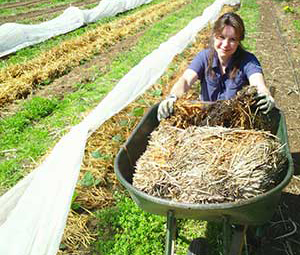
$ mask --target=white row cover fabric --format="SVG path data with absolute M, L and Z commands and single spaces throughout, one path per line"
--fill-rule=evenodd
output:
M 143 4 L 149 3 L 153 0 L 101 0 L 96 8 L 86 10 L 82 10 L 76 7 L 69 7 L 58 17 L 52 20 L 38 24 L 33 25 L 29 25 L 13 23 L 6 23 L 0 26 L 0 57 L 4 56 L 17 51 L 21 49 L 47 40 L 58 35 L 64 34 L 74 30 L 86 24 L 95 22 L 105 17 L 110 17 L 115 15 L 137 7 Z
M 186 46 L 194 40 L 196 33 L 206 26 L 210 22 L 215 20 L 224 4 L 238 4 L 239 0 L 216 0 L 213 4 L 205 9 L 202 16 L 195 18 L 182 30 L 167 41 L 145 58 L 119 81 L 117 85 L 81 123 L 72 128 L 70 132 L 64 136 L 54 148 L 51 153 L 42 164 L 5 194 L 0 199 L 0 254 L 11 255 L 54 255 L 58 250 L 66 222 L 73 194 L 79 173 L 87 138 L 108 119 L 121 110 L 143 93 L 161 76 L 175 55 L 183 51 Z

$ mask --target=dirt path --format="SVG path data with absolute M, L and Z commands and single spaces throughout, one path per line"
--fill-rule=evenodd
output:
M 292 43 L 291 38 L 282 33 L 283 29 L 278 14 L 278 7 L 272 1 L 268 0 L 263 2 L 260 6 L 261 10 L 261 31 L 258 35 L 257 42 L 258 53 L 257 54 L 261 61 L 265 73 L 265 77 L 268 85 L 275 87 L 275 99 L 278 106 L 284 112 L 287 123 L 290 147 L 292 153 L 295 160 L 296 167 L 299 168 L 300 140 L 300 97 L 298 71 L 296 68 L 297 64 L 295 56 L 298 51 L 297 47 Z M 261 0 L 258 2 L 262 3 Z
M 293 39 L 288 33 L 284 33 L 281 31 L 289 31 L 292 25 L 288 23 L 287 19 L 282 20 L 280 16 L 282 12 L 282 8 L 278 1 L 266 0 L 257 0 L 260 6 L 260 30 L 257 36 L 257 55 L 263 67 L 264 72 L 267 84 L 273 87 L 275 91 L 274 95 L 277 105 L 285 114 L 288 129 L 289 143 L 295 165 L 295 174 L 299 174 L 300 136 L 300 95 L 298 79 L 298 71 L 296 68 L 298 60 L 299 45 L 294 44 Z M 296 231 L 300 224 L 300 216 L 298 212 L 300 204 L 300 180 L 298 176 L 294 176 L 292 181 L 285 191 L 282 197 L 282 201 L 271 222 L 266 226 L 264 235 L 262 239 L 261 254 L 268 255 L 277 255 L 288 254 L 286 255 L 300 254 L 300 241 L 300 231 Z

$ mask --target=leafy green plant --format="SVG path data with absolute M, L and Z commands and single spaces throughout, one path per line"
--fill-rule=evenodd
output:
M 79 181 L 79 185 L 87 187 L 94 186 L 98 185 L 100 182 L 100 180 L 95 179 L 95 178 L 91 172 L 89 171 L 88 171 L 84 174 L 83 178 Z
M 150 94 L 155 97 L 160 97 L 162 94 L 162 90 L 161 89 L 158 89 L 151 91 Z
M 96 245 L 96 249 L 99 254 L 112 255 L 154 255 L 163 254 L 165 239 L 165 218 L 160 216 L 147 213 L 138 208 L 132 200 L 127 196 L 123 194 L 116 194 L 116 207 L 98 211 L 97 216 L 99 223 L 98 227 L 99 229 L 99 237 Z
M 78 196 L 78 192 L 77 194 L 76 189 L 73 194 L 71 204 L 71 208 L 74 210 L 78 210 L 80 208 L 80 204 L 75 201 Z
M 117 134 L 112 137 L 112 141 L 116 142 L 120 142 L 119 143 L 125 140 L 124 139 L 120 134 L 119 134 Z
M 29 101 L 24 103 L 23 109 L 10 117 L 0 121 L 0 134 L 6 133 L 10 133 L 21 132 L 33 121 L 37 121 L 49 115 L 56 109 L 57 105 L 57 101 L 45 98 L 36 97 Z
M 56 108 L 59 102 L 55 99 L 51 99 L 38 97 L 34 97 L 31 101 L 25 103 L 23 107 L 24 107 L 24 115 L 29 119 L 34 120 L 38 120 L 47 116 L 51 114 Z
M 135 107 L 130 114 L 131 115 L 137 117 L 145 115 L 144 114 L 144 109 L 140 107 Z
M 96 159 L 108 160 L 111 159 L 111 155 L 107 154 L 104 154 L 99 151 L 93 151 L 91 154 L 92 157 Z

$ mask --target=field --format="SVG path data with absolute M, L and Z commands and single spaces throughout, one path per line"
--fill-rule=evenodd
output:
M 97 22 L 31 47 L 25 48 L 0 60 L 0 195 L 12 187 L 45 159 L 59 139 L 84 118 L 114 87 L 123 76 L 162 43 L 182 29 L 195 17 L 201 15 L 203 10 L 214 2 L 199 0 L 155 0 L 150 3 L 110 18 L 105 18 Z M 146 213 L 137 207 L 117 180 L 113 170 L 113 161 L 119 149 L 126 140 L 147 109 L 164 98 L 176 80 L 196 54 L 208 45 L 210 33 L 210 27 L 201 30 L 193 44 L 189 45 L 185 51 L 175 57 L 164 74 L 150 89 L 127 107 L 107 121 L 89 138 L 65 231 L 58 254 L 101 255 L 116 254 L 125 255 L 164 254 L 166 218 Z M 265 227 L 262 236 L 259 240 L 249 240 L 250 254 L 281 255 L 299 254 L 300 247 L 299 238 L 300 217 L 298 212 L 300 188 L 299 170 L 300 162 L 300 2 L 296 0 L 242 0 L 240 9 L 227 6 L 221 11 L 236 11 L 244 19 L 247 33 L 244 43 L 245 48 L 254 53 L 262 64 L 267 84 L 271 89 L 278 107 L 284 112 L 287 123 L 290 149 L 294 160 L 295 174 L 290 184 L 284 191 L 281 202 L 273 218 Z M 71 5 L 85 9 L 95 7 L 99 1 L 89 0 L 80 1 L 62 0 L 37 0 L 25 1 L 3 0 L 0 5 L 0 25 L 7 22 L 34 24 L 55 18 L 66 8 Z M 205 237 L 211 247 L 207 254 L 218 255 L 222 248 L 221 225 L 203 221 L 179 220 L 176 255 L 185 254 L 191 240 L 197 237 Z

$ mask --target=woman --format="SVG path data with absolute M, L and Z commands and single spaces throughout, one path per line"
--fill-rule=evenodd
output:
M 246 85 L 252 85 L 257 87 L 258 95 L 257 107 L 266 114 L 275 106 L 274 100 L 266 86 L 265 83 L 261 66 L 256 57 L 251 53 L 244 50 L 241 44 L 245 34 L 245 30 L 243 22 L 239 15 L 230 12 L 222 15 L 215 23 L 212 31 L 211 44 L 210 48 L 201 51 L 195 58 L 184 73 L 174 85 L 169 96 L 160 103 L 158 110 L 158 119 L 167 118 L 172 114 L 174 102 L 186 92 L 198 78 L 201 83 L 201 91 L 200 100 L 205 101 L 227 100 L 236 95 L 236 93 Z

